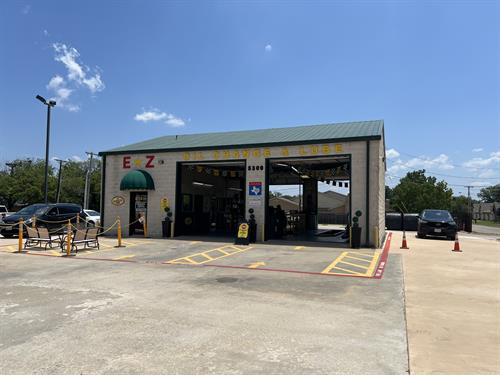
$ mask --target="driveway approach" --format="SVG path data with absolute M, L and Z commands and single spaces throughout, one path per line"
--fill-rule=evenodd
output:
M 54 256 L 34 256 L 0 252 L 0 304 L 0 372 L 7 374 L 97 374 L 166 374 L 305 374 L 406 374 L 408 367 L 402 272 L 400 254 L 389 255 L 383 278 L 326 275 L 321 272 L 336 273 L 335 266 L 359 273 L 368 269 L 339 263 L 332 265 L 347 249 L 260 245 L 220 259 L 219 265 L 246 266 L 239 268 L 168 263 L 217 248 L 230 254 L 238 250 L 225 248 L 229 244 L 186 241 L 131 241 L 132 245 L 122 249 L 107 248 L 68 259 Z M 371 258 L 366 254 L 366 262 L 347 258 L 343 261 L 371 268 Z M 264 266 L 270 268 L 305 270 L 301 272 L 261 271 Z M 189 258 L 201 263 L 206 257 Z M 210 256 L 225 254 L 215 251 Z M 364 259 L 359 253 L 355 258 Z

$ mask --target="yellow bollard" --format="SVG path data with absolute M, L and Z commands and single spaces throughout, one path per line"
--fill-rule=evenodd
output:
M 71 247 L 72 233 L 71 222 L 72 221 L 68 220 L 67 229 L 67 235 L 66 252 L 66 256 L 70 256 L 71 254 Z
M 22 252 L 23 246 L 23 230 L 24 222 L 22 218 L 21 218 L 18 225 L 18 252 Z
M 36 216 L 33 216 L 32 219 L 32 228 L 35 228 L 36 226 Z
M 122 245 L 122 238 L 121 221 L 119 215 L 117 218 L 117 235 L 118 245 L 114 247 L 125 247 L 123 246 Z
M 143 226 L 144 230 L 144 237 L 147 237 L 148 233 L 147 229 L 147 225 L 146 216 L 144 216 L 144 222 Z

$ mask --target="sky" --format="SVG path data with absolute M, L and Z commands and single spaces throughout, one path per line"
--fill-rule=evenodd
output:
M 473 196 L 484 186 L 500 183 L 500 2 L 493 1 L 103 1 L 21 1 L 3 0 L 0 5 L 0 163 L 23 157 L 45 158 L 46 107 L 34 98 L 38 94 L 58 101 L 51 116 L 50 158 L 86 159 L 85 151 L 97 152 L 164 135 L 384 119 L 388 167 L 386 183 L 392 187 L 410 170 L 425 168 L 430 174 L 447 181 L 456 194 L 467 194 L 466 185 L 473 185 Z

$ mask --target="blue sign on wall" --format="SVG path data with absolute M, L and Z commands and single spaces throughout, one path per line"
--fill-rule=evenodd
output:
M 262 182 L 249 182 L 249 195 L 252 196 L 261 196 L 262 194 Z

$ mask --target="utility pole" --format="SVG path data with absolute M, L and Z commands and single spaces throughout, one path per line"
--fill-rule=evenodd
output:
M 93 157 L 98 155 L 92 152 L 86 152 L 86 154 L 90 156 L 89 165 L 86 175 L 85 185 L 84 202 L 84 209 L 88 209 L 90 192 L 90 184 L 91 186 L 90 179 L 93 166 Z
M 59 203 L 60 197 L 61 186 L 62 180 L 62 167 L 65 160 L 57 159 L 54 160 L 58 162 L 59 162 L 58 179 L 57 189 L 56 194 L 56 203 Z
M 467 222 L 467 227 L 469 227 L 469 222 L 472 227 L 472 217 L 471 206 L 471 202 L 470 189 L 474 186 L 470 185 L 466 185 L 465 187 L 467 187 L 468 191 L 468 209 Z M 472 228 L 469 229 L 472 230 Z

